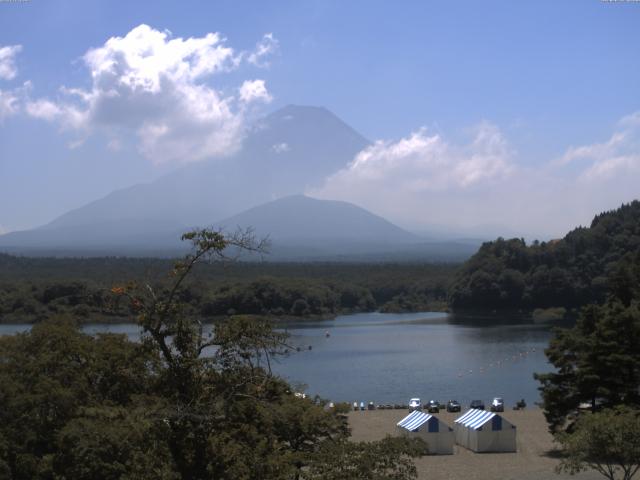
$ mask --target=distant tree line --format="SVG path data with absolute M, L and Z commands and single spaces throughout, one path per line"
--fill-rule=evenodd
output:
M 198 265 L 185 285 L 181 299 L 191 315 L 207 319 L 233 314 L 253 314 L 283 317 L 329 317 L 344 313 L 375 311 L 398 312 L 446 309 L 447 288 L 458 265 L 447 264 L 423 264 L 261 263 L 215 263 Z M 83 322 L 101 321 L 108 322 L 127 321 L 131 313 L 126 305 L 118 303 L 108 292 L 118 278 L 132 278 L 140 282 L 149 282 L 160 289 L 171 280 L 159 272 L 168 269 L 170 261 L 160 259 L 101 258 L 97 259 L 71 258 L 26 258 L 0 254 L 0 322 L 37 322 L 54 315 L 69 314 Z
M 205 318 L 234 314 L 251 314 L 304 317 L 379 310 L 386 312 L 405 312 L 425 310 L 520 310 L 528 312 L 538 308 L 560 307 L 577 311 L 583 305 L 603 302 L 609 289 L 612 275 L 626 254 L 640 250 L 640 202 L 634 201 L 615 210 L 597 215 L 589 226 L 575 229 L 559 240 L 528 244 L 522 239 L 500 239 L 485 243 L 473 257 L 461 266 L 456 264 L 398 263 L 305 263 L 217 262 L 207 265 L 199 265 L 186 285 L 183 299 L 192 314 Z M 163 272 L 170 268 L 171 260 L 146 258 L 28 258 L 0 254 L 0 322 L 39 321 L 53 314 L 70 313 L 85 321 L 122 321 L 131 313 L 120 305 L 111 304 L 106 292 L 120 277 L 162 284 Z
M 610 286 L 611 277 L 627 254 L 640 251 L 640 202 L 634 201 L 615 210 L 596 215 L 589 227 L 576 228 L 561 239 L 547 242 L 537 242 L 527 245 L 523 239 L 500 239 L 483 244 L 477 253 L 465 263 L 455 276 L 449 291 L 449 304 L 454 310 L 473 309 L 516 309 L 529 310 L 552 307 L 578 308 L 589 303 L 603 303 Z

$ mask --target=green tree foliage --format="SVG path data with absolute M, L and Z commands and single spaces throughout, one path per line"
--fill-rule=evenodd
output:
M 198 264 L 212 258 L 221 260 L 229 247 L 261 251 L 250 235 L 227 236 L 203 229 L 183 236 L 193 245 L 193 252 L 175 266 L 168 281 L 157 286 L 137 281 L 113 288 L 113 294 L 134 313 L 143 333 L 141 343 L 130 343 L 125 336 L 99 335 L 94 337 L 81 333 L 74 322 L 60 318 L 39 323 L 29 332 L 0 340 L 0 475 L 13 480 L 64 478 L 85 479 L 265 479 L 330 478 L 320 473 L 341 471 L 354 473 L 353 478 L 407 479 L 416 477 L 410 458 L 420 453 L 414 442 L 388 440 L 366 444 L 350 442 L 343 407 L 330 409 L 322 401 L 296 397 L 287 383 L 270 372 L 271 357 L 287 352 L 286 335 L 273 330 L 269 321 L 261 317 L 235 316 L 216 322 L 212 335 L 204 335 L 200 320 L 191 314 L 186 282 Z
M 640 411 L 626 408 L 619 408 L 582 416 L 576 424 L 573 432 L 561 434 L 556 437 L 562 447 L 565 456 L 558 468 L 559 472 L 565 471 L 572 474 L 589 469 L 595 470 L 610 480 L 631 480 L 640 468 Z
M 205 300 L 201 310 L 209 316 L 224 315 L 231 311 L 246 314 L 285 316 L 334 315 L 344 312 L 372 311 L 376 308 L 376 303 L 370 291 L 357 285 L 341 284 L 333 282 L 322 283 L 305 279 L 294 280 L 264 277 L 247 283 L 223 287 L 214 292 L 212 298 Z
M 357 443 L 344 440 L 336 442 L 325 442 L 318 453 L 320 460 L 311 464 L 310 469 L 302 476 L 308 480 L 399 480 L 417 478 L 417 471 L 411 459 L 425 454 L 427 445 L 422 439 L 408 439 L 404 437 L 388 437 L 378 442 L 363 442 Z
M 578 405 L 588 403 L 593 411 L 599 408 L 609 408 L 622 404 L 640 408 L 640 255 L 627 255 L 612 275 L 612 292 L 604 305 L 590 305 L 584 308 L 575 326 L 570 329 L 557 329 L 546 352 L 550 362 L 555 368 L 555 372 L 535 375 L 540 382 L 545 414 L 551 430 L 555 432 L 564 428 L 577 416 Z
M 110 479 L 141 479 L 145 478 L 167 480 L 180 478 L 171 467 L 171 456 L 166 444 L 157 440 L 168 433 L 168 426 L 150 416 L 148 408 L 140 406 L 129 408 L 118 406 L 102 406 L 97 408 L 84 408 L 79 411 L 79 415 L 69 420 L 57 435 L 56 449 L 53 454 L 53 469 L 58 475 L 79 480 Z
M 129 405 L 135 397 L 144 396 L 154 376 L 155 366 L 154 358 L 140 345 L 127 342 L 123 336 L 101 335 L 94 337 L 81 334 L 69 319 L 59 318 L 36 326 L 28 333 L 0 338 L 0 432 L 2 460 L 11 470 L 13 479 L 50 478 L 54 468 L 54 454 L 58 449 L 58 434 L 83 408 L 104 405 Z
M 338 314 L 379 310 L 392 312 L 446 309 L 447 288 L 457 266 L 445 264 L 427 264 L 271 263 L 214 261 L 198 265 L 185 281 L 181 293 L 182 308 L 191 315 L 198 316 L 206 321 L 232 313 L 241 314 L 268 315 L 281 318 L 292 317 L 330 317 Z M 24 258 L 0 254 L 0 323 L 37 322 L 56 314 L 69 314 L 83 322 L 123 322 L 130 318 L 130 310 L 122 298 L 112 298 L 110 288 L 124 278 L 151 285 L 157 290 L 168 287 L 171 281 L 162 274 L 174 267 L 169 261 L 161 259 L 111 258 Z M 303 300 L 309 308 L 299 302 L 294 308 L 296 300 Z
M 625 255 L 640 251 L 640 201 L 634 201 L 615 210 L 596 215 L 589 228 L 580 227 L 568 233 L 563 239 L 527 245 L 523 239 L 506 240 L 501 238 L 484 244 L 474 256 L 466 262 L 456 275 L 449 291 L 449 302 L 453 309 L 516 309 L 529 310 L 552 307 L 578 308 L 588 303 L 603 303 L 609 288 L 608 282 L 611 274 Z

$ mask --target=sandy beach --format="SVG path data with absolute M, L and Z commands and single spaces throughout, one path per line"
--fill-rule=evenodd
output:
M 573 476 L 555 473 L 554 468 L 559 462 L 553 455 L 554 445 L 552 437 L 548 432 L 546 423 L 541 409 L 532 408 L 522 411 L 507 411 L 502 415 L 517 427 L 517 453 L 486 453 L 478 454 L 456 445 L 453 455 L 427 456 L 415 460 L 420 479 L 439 480 L 451 479 L 480 480 L 510 480 L 566 479 L 587 480 L 603 478 L 595 472 L 586 472 Z M 397 435 L 395 424 L 409 413 L 404 410 L 376 410 L 372 411 L 350 412 L 349 418 L 353 439 L 357 441 L 368 441 L 381 439 L 386 435 Z M 443 421 L 451 426 L 453 422 L 460 414 L 442 412 L 436 415 Z

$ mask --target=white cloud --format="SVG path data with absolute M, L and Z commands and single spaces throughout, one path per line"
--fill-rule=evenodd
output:
M 170 32 L 157 30 L 143 24 L 133 29 L 123 37 L 112 37 L 99 47 L 90 49 L 82 58 L 91 76 L 91 88 L 87 89 L 62 87 L 59 100 L 41 99 L 27 103 L 26 110 L 30 115 L 60 124 L 64 128 L 77 131 L 84 137 L 98 131 L 106 134 L 113 146 L 120 135 L 132 134 L 136 137 L 139 151 L 154 163 L 179 162 L 190 162 L 231 153 L 238 148 L 242 138 L 246 104 L 257 100 L 266 101 L 272 99 L 262 79 L 244 82 L 240 88 L 240 98 L 211 86 L 209 81 L 212 77 L 237 69 L 246 55 L 234 51 L 218 33 L 209 33 L 202 37 L 190 38 L 173 38 Z
M 0 89 L 0 124 L 6 118 L 19 112 L 20 108 L 21 99 L 24 89 L 28 88 L 30 82 L 25 82 L 22 88 L 16 88 L 8 90 Z M 13 80 L 17 75 L 17 68 L 15 65 L 15 57 L 22 49 L 21 45 L 8 46 L 0 47 L 0 80 Z
M 283 153 L 290 151 L 290 146 L 285 142 L 284 142 L 272 145 L 271 150 L 276 153 L 278 154 Z
M 574 147 L 570 147 L 557 162 L 552 162 L 553 166 L 562 167 L 572 164 L 579 164 L 582 170 L 577 180 L 585 182 L 595 182 L 612 179 L 622 174 L 628 175 L 640 173 L 640 112 L 635 112 L 622 118 L 617 124 L 617 128 L 607 141 Z
M 490 191 L 498 184 L 514 175 L 516 168 L 512 161 L 513 153 L 502 132 L 495 126 L 484 121 L 471 130 L 473 138 L 466 144 L 457 144 L 447 140 L 442 135 L 422 129 L 397 141 L 378 141 L 358 154 L 348 166 L 328 178 L 323 186 L 318 189 L 308 191 L 309 195 L 330 199 L 339 199 L 355 203 L 404 225 L 415 227 L 424 224 L 449 224 L 453 221 L 480 223 L 471 213 L 477 205 L 473 203 L 469 204 L 469 216 L 462 210 L 466 202 L 461 202 Z M 451 212 L 455 204 L 456 213 Z
M 268 103 L 273 99 L 266 88 L 264 80 L 245 80 L 239 90 L 240 100 L 245 103 L 248 103 L 259 100 Z
M 582 173 L 579 180 L 588 181 L 598 181 L 607 180 L 612 178 L 624 171 L 628 174 L 631 173 L 636 174 L 640 172 L 640 154 L 631 155 L 612 156 L 594 163 Z
M 28 115 L 41 119 L 49 121 L 56 121 L 61 123 L 64 128 L 83 129 L 87 128 L 88 112 L 80 110 L 79 108 L 71 104 L 63 103 L 57 103 L 44 99 L 26 102 L 25 110 Z
M 611 136 L 604 142 L 571 147 L 558 159 L 533 165 L 522 165 L 499 128 L 489 123 L 478 124 L 471 141 L 465 144 L 457 144 L 447 140 L 441 135 L 422 129 L 398 141 L 379 141 L 359 153 L 347 167 L 330 176 L 320 188 L 307 191 L 312 196 L 353 202 L 410 229 L 428 229 L 435 225 L 443 225 L 463 231 L 478 225 L 477 231 L 500 232 L 505 225 L 503 236 L 514 232 L 529 237 L 556 237 L 581 224 L 588 224 L 596 213 L 613 208 L 640 196 L 640 113 L 635 113 L 620 120 Z
M 627 128 L 635 128 L 640 127 L 640 111 L 637 111 L 625 116 L 618 122 L 620 127 Z
M 612 155 L 620 146 L 624 144 L 626 140 L 624 132 L 615 132 L 607 142 L 580 146 L 576 147 L 569 147 L 562 157 L 555 163 L 560 166 L 567 165 L 577 160 L 586 159 L 594 159 L 605 158 Z
M 0 122 L 2 122 L 5 118 L 9 116 L 17 113 L 19 108 L 19 100 L 15 93 L 11 91 L 6 91 L 0 90 Z
M 15 65 L 15 57 L 22 49 L 22 45 L 15 45 L 9 46 L 0 47 L 0 79 L 11 80 L 15 78 L 17 74 L 17 69 Z
M 266 33 L 263 37 L 257 44 L 255 50 L 248 55 L 248 62 L 259 67 L 268 67 L 270 64 L 268 58 L 278 50 L 278 42 L 274 37 L 272 33 Z
M 470 144 L 461 146 L 452 144 L 438 134 L 430 135 L 426 129 L 422 129 L 396 142 L 379 141 L 359 153 L 349 165 L 329 178 L 323 188 L 324 192 L 354 188 L 374 194 L 382 188 L 394 191 L 400 190 L 413 192 L 446 190 L 451 188 L 462 189 L 508 176 L 512 169 L 510 158 L 511 154 L 506 141 L 498 128 L 488 123 L 482 123 L 475 128 L 475 136 Z

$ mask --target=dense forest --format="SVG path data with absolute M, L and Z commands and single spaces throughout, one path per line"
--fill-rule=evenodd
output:
M 449 304 L 454 310 L 473 309 L 485 309 L 490 310 L 509 309 L 529 311 L 538 308 L 561 307 L 567 309 L 578 308 L 589 303 L 601 303 L 606 297 L 612 278 L 620 263 L 626 261 L 625 256 L 640 251 L 640 201 L 634 201 L 615 210 L 602 213 L 596 216 L 589 227 L 576 228 L 561 239 L 527 245 L 523 239 L 500 239 L 483 244 L 479 250 L 457 273 L 449 291 Z
M 450 264 L 385 264 L 233 262 L 215 262 L 198 265 L 186 285 L 182 300 L 191 314 L 207 319 L 232 314 L 256 314 L 283 317 L 329 317 L 344 313 L 380 310 L 393 312 L 445 309 L 448 286 L 458 265 Z M 159 286 L 171 280 L 165 273 L 172 268 L 172 261 L 160 259 L 118 258 L 28 258 L 0 254 L 0 323 L 36 322 L 55 314 L 70 314 L 84 322 L 101 321 L 125 321 L 132 313 L 111 294 L 111 287 L 126 278 Z

